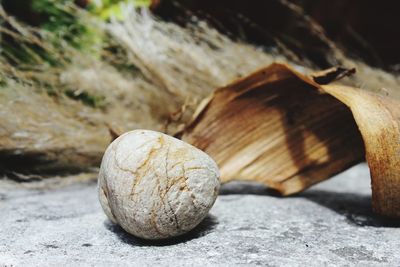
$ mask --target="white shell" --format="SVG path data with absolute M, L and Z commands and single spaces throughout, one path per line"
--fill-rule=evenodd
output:
M 212 158 L 202 151 L 180 140 L 158 132 L 146 130 L 135 130 L 122 135 L 111 143 L 104 154 L 98 179 L 99 198 L 102 208 L 111 221 L 118 224 L 126 231 L 136 236 L 147 239 L 161 239 L 183 234 L 191 230 L 202 221 L 215 201 L 218 194 L 220 184 L 218 167 Z

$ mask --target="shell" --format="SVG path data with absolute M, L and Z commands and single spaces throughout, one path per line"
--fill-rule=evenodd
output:
M 218 194 L 220 184 L 218 167 L 214 160 L 204 152 L 182 141 L 162 133 L 146 130 L 136 130 L 123 134 L 110 144 L 103 157 L 98 178 L 98 188 L 100 203 L 105 213 L 111 221 L 118 224 L 126 231 L 138 237 L 146 239 L 161 239 L 181 235 L 191 230 L 203 220 L 214 203 Z

